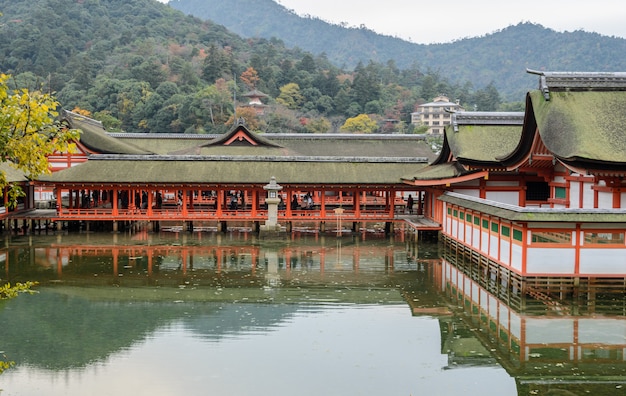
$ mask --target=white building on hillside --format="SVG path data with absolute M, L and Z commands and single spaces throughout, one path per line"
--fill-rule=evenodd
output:
M 439 95 L 431 102 L 418 106 L 417 111 L 412 113 L 411 114 L 411 124 L 419 126 L 428 126 L 427 134 L 443 134 L 445 126 L 450 124 L 451 116 L 449 110 L 456 111 L 465 111 L 458 103 L 453 103 L 449 101 L 449 98 L 443 95 Z

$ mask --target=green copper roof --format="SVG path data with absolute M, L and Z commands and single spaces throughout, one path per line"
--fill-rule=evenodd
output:
M 544 144 L 558 158 L 571 161 L 578 160 L 609 163 L 621 163 L 626 164 L 626 91 L 550 91 L 549 100 L 546 100 L 542 92 L 537 90 L 529 93 L 532 111 L 537 123 L 539 133 Z

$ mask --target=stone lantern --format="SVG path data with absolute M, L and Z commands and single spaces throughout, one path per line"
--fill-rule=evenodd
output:
M 262 226 L 262 229 L 268 231 L 279 231 L 280 227 L 278 223 L 278 206 L 281 201 L 279 194 L 283 187 L 276 183 L 276 178 L 272 176 L 269 183 L 263 187 L 267 192 L 267 197 L 265 201 L 267 205 L 268 213 L 268 217 L 264 226 Z

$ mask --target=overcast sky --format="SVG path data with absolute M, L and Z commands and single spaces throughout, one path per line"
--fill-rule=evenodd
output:
M 610 36 L 626 37 L 626 8 L 620 0 L 596 0 L 592 1 L 572 0 L 531 0 L 519 1 L 497 0 L 455 0 L 433 1 L 393 0 L 274 0 L 299 14 L 308 14 L 334 23 L 347 22 L 349 26 L 358 26 L 362 24 L 377 32 L 406 39 L 418 43 L 440 43 L 468 37 L 481 36 L 520 22 L 528 22 L 537 23 L 560 32 L 565 31 L 583 30 Z
M 446 0 L 440 1 L 424 0 L 273 0 L 300 15 L 310 15 L 337 24 L 344 22 L 349 26 L 364 26 L 379 33 L 402 38 L 417 43 L 444 43 L 468 37 L 482 36 L 521 22 L 532 22 L 560 32 L 579 30 L 626 38 L 626 6 L 619 0 L 530 0 L 520 1 L 498 0 Z M 169 0 L 158 0 L 165 3 Z

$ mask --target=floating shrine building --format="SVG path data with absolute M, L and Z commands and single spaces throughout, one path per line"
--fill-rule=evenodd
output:
M 438 230 L 445 246 L 473 259 L 477 272 L 514 287 L 530 284 L 575 287 L 590 284 L 624 287 L 626 274 L 626 140 L 626 73 L 527 72 L 538 75 L 538 88 L 527 92 L 525 112 L 452 112 L 450 125 L 445 128 L 443 148 L 436 156 L 421 135 L 255 134 L 241 122 L 225 135 L 108 134 L 98 122 L 67 111 L 62 116 L 68 127 L 82 130 L 77 153 L 50 157 L 53 174 L 30 182 L 29 193 L 17 211 L 0 213 L 6 219 L 26 218 L 47 190 L 51 196 L 50 221 L 111 223 L 180 221 L 189 229 L 210 223 L 225 231 L 233 222 L 246 222 L 258 229 L 268 216 L 266 184 L 274 178 L 277 184 L 277 220 L 288 232 L 297 224 L 314 223 L 322 232 L 331 224 L 339 230 L 348 225 L 355 232 L 380 223 L 390 232 L 398 222 L 419 229 Z M 411 211 L 405 206 L 410 194 L 415 203 Z

